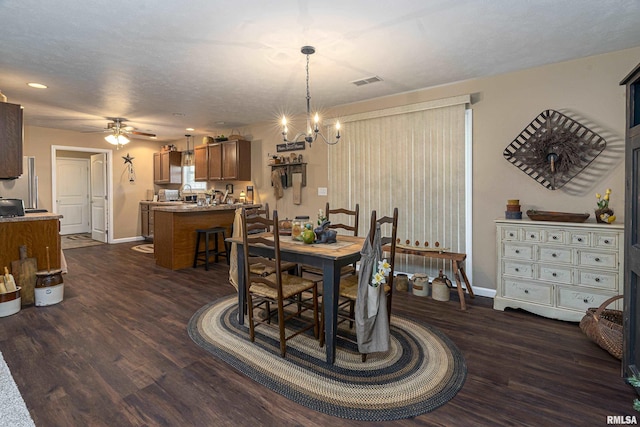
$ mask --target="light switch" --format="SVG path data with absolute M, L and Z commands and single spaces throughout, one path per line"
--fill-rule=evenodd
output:
M 327 196 L 328 192 L 326 187 L 318 187 L 318 196 Z

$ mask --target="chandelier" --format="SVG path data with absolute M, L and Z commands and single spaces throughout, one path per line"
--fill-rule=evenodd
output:
M 105 140 L 111 144 L 116 146 L 117 149 L 126 144 L 130 142 L 130 139 L 124 134 L 124 130 L 121 127 L 121 120 L 115 119 L 113 127 L 113 133 L 105 137 Z
M 329 145 L 334 145 L 338 143 L 340 138 L 340 125 L 339 121 L 336 121 L 336 139 L 330 142 L 325 137 L 319 130 L 319 116 L 317 112 L 312 119 L 310 105 L 309 74 L 309 56 L 315 53 L 315 48 L 311 46 L 303 46 L 300 51 L 306 56 L 306 109 L 307 115 L 306 120 L 307 122 L 306 133 L 300 132 L 292 139 L 288 139 L 287 135 L 288 133 L 287 120 L 285 116 L 282 117 L 282 131 L 283 141 L 288 144 L 305 141 L 309 143 L 309 146 L 320 136 L 325 143 Z M 311 125 L 313 119 L 313 127 Z

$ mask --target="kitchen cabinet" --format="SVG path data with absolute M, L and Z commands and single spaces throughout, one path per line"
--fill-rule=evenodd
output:
M 176 151 L 164 151 L 159 153 L 154 153 L 154 183 L 159 184 L 181 184 L 182 180 L 182 173 L 181 164 L 182 156 L 180 152 Z
M 497 220 L 497 283 L 494 308 L 500 310 L 507 308 L 520 308 L 545 317 L 574 322 L 580 321 L 588 308 L 600 306 L 607 298 L 624 293 L 623 260 L 624 226 L 612 224 L 547 222 L 518 220 Z
M 208 146 L 206 145 L 200 145 L 194 148 L 194 181 L 208 181 L 208 158 L 207 154 Z
M 2 154 L 0 157 L 0 179 L 9 179 L 18 178 L 23 172 L 23 111 L 21 105 L 0 102 L 0 151 Z
M 251 181 L 251 142 L 244 140 L 230 140 L 228 141 L 218 142 L 195 148 L 195 172 L 196 180 L 201 181 L 205 180 L 214 181 Z

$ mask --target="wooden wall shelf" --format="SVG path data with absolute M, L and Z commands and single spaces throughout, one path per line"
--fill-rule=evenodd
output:
M 293 183 L 292 176 L 293 173 L 302 173 L 302 187 L 306 187 L 306 183 L 307 179 L 306 169 L 307 163 L 302 163 L 290 163 L 274 164 L 270 165 L 272 170 L 280 169 L 284 168 L 287 178 L 287 188 L 293 187 Z

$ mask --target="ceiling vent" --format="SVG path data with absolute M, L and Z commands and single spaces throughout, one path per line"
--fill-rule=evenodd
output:
M 365 85 L 382 81 L 381 77 L 375 76 L 371 76 L 373 77 L 369 77 L 357 80 L 350 82 L 357 86 L 361 86 Z

